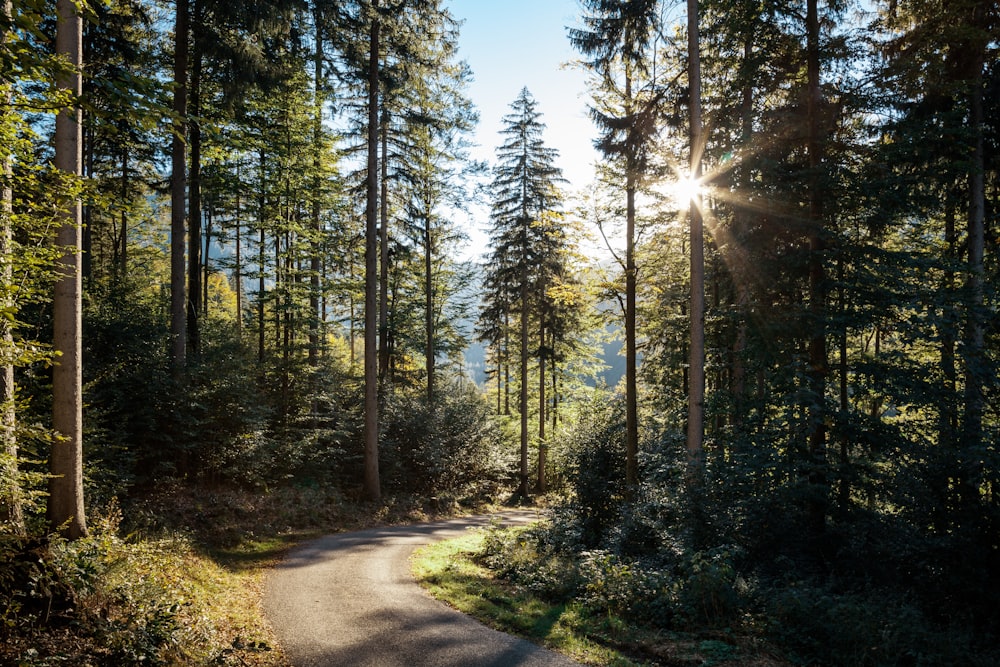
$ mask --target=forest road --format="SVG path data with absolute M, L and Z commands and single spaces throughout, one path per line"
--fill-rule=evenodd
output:
M 323 537 L 294 549 L 270 575 L 265 587 L 264 610 L 289 661 L 296 667 L 543 667 L 569 667 L 578 663 L 529 642 L 495 631 L 431 598 L 412 578 L 409 559 L 415 547 L 462 535 L 467 529 L 488 525 L 492 516 L 478 516 L 407 526 L 384 527 Z M 508 510 L 499 514 L 506 523 L 527 523 L 538 518 L 533 510 Z

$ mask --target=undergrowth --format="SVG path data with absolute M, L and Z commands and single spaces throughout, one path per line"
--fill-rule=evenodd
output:
M 70 665 L 74 667 L 189 666 L 287 667 L 260 607 L 267 570 L 294 544 L 320 534 L 394 523 L 413 522 L 462 512 L 456 500 L 439 497 L 428 503 L 408 497 L 389 498 L 377 505 L 353 502 L 336 491 L 314 487 L 282 487 L 261 494 L 234 489 L 189 488 L 174 483 L 131 501 L 121 509 L 114 505 L 100 515 L 92 511 L 89 537 L 71 542 L 37 531 L 26 537 L 0 532 L 0 667 L 43 667 Z

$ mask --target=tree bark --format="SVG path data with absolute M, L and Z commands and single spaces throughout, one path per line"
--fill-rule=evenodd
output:
M 188 182 L 188 236 L 187 323 L 188 353 L 194 357 L 200 354 L 200 311 L 202 296 L 201 282 L 202 264 L 202 208 L 201 185 L 201 124 L 200 92 L 202 70 L 201 7 L 201 0 L 194 0 L 194 22 L 192 27 L 194 50 L 191 66 L 191 74 L 189 92 L 189 112 L 188 129 L 190 149 L 190 172 Z
M 379 474 L 378 447 L 378 343 L 377 339 L 378 275 L 378 191 L 379 183 L 378 174 L 379 48 L 380 31 L 379 0 L 374 0 L 372 6 L 368 76 L 367 178 L 365 269 L 364 422 L 364 469 L 363 494 L 367 500 L 378 501 L 381 494 Z
M 625 278 L 626 305 L 625 312 L 626 384 L 626 487 L 631 498 L 638 486 L 638 412 L 637 379 L 637 333 L 636 312 L 637 270 L 635 260 L 635 237 L 637 173 L 636 156 L 632 151 L 626 157 L 626 255 Z M 631 116 L 634 111 L 634 103 L 632 97 L 631 73 L 626 72 L 625 91 L 626 115 Z M 637 128 L 631 128 L 629 132 L 636 132 Z
M 10 355 L 14 354 L 14 341 L 12 324 L 7 317 L 0 317 L 0 348 L 3 352 L 4 363 L 0 367 L 0 430 L 3 461 L 3 468 L 0 472 L 0 524 L 11 526 L 16 533 L 23 533 L 24 528 L 18 456 L 18 442 L 16 434 L 17 418 L 15 403 L 16 387 L 15 382 L 14 363 Z M 13 157 L 5 146 L 2 156 L 2 183 L 0 191 L 0 291 L 0 308 L 5 313 L 14 311 L 16 306 L 14 296 L 7 291 L 13 280 L 13 191 L 11 185 Z M 11 108 L 12 90 L 8 83 L 0 82 L 3 106 L 0 119 L 4 135 L 13 131 L 13 120 Z M 6 20 L 10 19 L 12 12 L 12 0 L 6 0 L 2 7 L 3 15 Z M 0 34 L 0 48 L 6 47 L 7 33 Z
M 700 488 L 704 455 L 703 451 L 705 378 L 704 285 L 704 240 L 701 196 L 697 195 L 690 202 L 690 326 L 688 418 L 687 429 L 687 458 L 689 481 L 693 488 Z M 699 5 L 698 0 L 688 0 L 689 112 L 690 178 L 700 179 L 702 140 Z
M 818 0 L 808 0 L 806 22 L 807 46 L 807 119 L 808 128 L 807 149 L 810 173 L 809 178 L 809 309 L 812 331 L 808 346 L 810 392 L 813 400 L 807 410 L 809 422 L 809 440 L 808 445 L 810 460 L 809 484 L 813 487 L 808 504 L 809 519 L 812 531 L 819 534 L 825 530 L 828 489 L 828 481 L 825 471 L 827 450 L 825 393 L 828 364 L 826 340 L 826 306 L 823 227 L 822 214 L 823 210 L 820 173 L 822 157 L 820 114 L 822 100 L 820 85 L 820 24 L 818 12 Z
M 186 365 L 186 341 L 187 329 L 186 322 L 185 259 L 186 147 L 187 125 L 187 86 L 189 17 L 188 12 L 188 0 L 177 0 L 175 21 L 173 115 L 172 128 L 173 132 L 171 153 L 172 173 L 170 185 L 171 195 L 171 357 L 175 375 Z
M 59 270 L 53 302 L 53 348 L 58 357 L 53 369 L 53 429 L 57 437 L 52 446 L 47 517 L 51 527 L 70 539 L 76 539 L 87 535 L 83 488 L 82 293 L 81 251 L 82 203 L 78 197 L 66 200 L 56 244 L 66 253 L 59 261 Z M 73 70 L 58 77 L 57 86 L 74 95 L 74 108 L 61 110 L 56 118 L 55 139 L 55 165 L 71 182 L 82 175 L 82 111 L 77 104 L 82 91 L 82 43 L 83 23 L 73 0 L 57 0 L 56 52 L 67 59 Z

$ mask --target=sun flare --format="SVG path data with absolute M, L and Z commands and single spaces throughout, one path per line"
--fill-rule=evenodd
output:
M 670 184 L 668 190 L 670 197 L 674 200 L 678 207 L 686 207 L 700 196 L 704 194 L 704 188 L 700 180 L 689 176 L 682 176 Z

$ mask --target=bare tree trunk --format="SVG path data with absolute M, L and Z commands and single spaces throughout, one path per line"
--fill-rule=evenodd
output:
M 188 182 L 188 275 L 187 324 L 188 351 L 194 358 L 200 354 L 200 312 L 202 297 L 201 281 L 202 265 L 202 208 L 201 185 L 201 147 L 200 90 L 202 70 L 201 7 L 201 0 L 194 0 L 194 17 L 193 34 L 194 50 L 189 92 L 190 100 L 188 129 L 190 149 L 190 172 Z
M 365 318 L 364 377 L 365 381 L 364 416 L 364 469 L 363 492 L 366 499 L 376 501 L 380 499 L 381 491 L 380 486 L 378 452 L 378 351 L 377 347 L 378 267 L 378 170 L 379 50 L 380 29 L 379 0 L 374 0 L 372 7 L 368 77 L 367 180 L 365 268 Z
M 426 392 L 428 405 L 432 405 L 435 397 L 435 335 L 433 265 L 433 251 L 430 203 L 425 200 L 424 204 L 426 213 L 425 217 L 424 238 L 425 316 L 426 339 L 425 344 L 425 367 L 427 378 Z
M 379 211 L 379 261 L 378 346 L 379 381 L 384 383 L 388 375 L 390 360 L 390 332 L 388 296 L 390 263 L 389 258 L 388 203 L 388 131 L 389 119 L 388 110 L 384 108 L 381 111 L 381 161 Z
M 538 404 L 539 408 L 538 423 L 538 454 L 536 492 L 545 494 L 547 485 L 545 472 L 547 448 L 546 437 L 547 405 L 546 388 L 546 366 L 544 353 L 546 332 L 544 316 L 540 312 L 539 317 L 539 397 Z M 544 285 L 541 290 L 544 294 Z
M 53 349 L 59 356 L 53 370 L 53 429 L 56 434 L 51 453 L 47 517 L 53 529 L 58 529 L 70 540 L 87 535 L 83 488 L 82 299 L 81 247 L 82 205 L 79 197 L 66 200 L 56 244 L 66 252 L 60 262 L 53 303 Z M 57 86 L 78 98 L 82 93 L 82 45 L 83 23 L 73 0 L 57 0 L 57 16 L 56 52 L 68 59 L 73 71 L 59 76 Z M 56 119 L 55 142 L 55 166 L 72 181 L 82 175 L 82 111 L 74 99 L 74 108 L 61 110 Z
M 808 138 L 807 148 L 810 172 L 809 213 L 811 228 L 809 242 L 809 306 L 813 330 L 808 347 L 810 388 L 814 399 L 808 409 L 810 426 L 809 441 L 810 466 L 809 483 L 814 486 L 809 512 L 812 529 L 819 534 L 825 529 L 828 481 L 824 472 L 827 454 L 825 393 L 828 368 L 825 325 L 826 313 L 825 272 L 823 255 L 825 248 L 823 234 L 821 185 L 819 171 L 822 164 L 822 152 L 819 115 L 821 102 L 820 75 L 820 25 L 818 13 L 818 0 L 808 0 L 806 18 L 808 98 L 807 104 Z
M 690 362 L 687 435 L 687 457 L 689 481 L 693 487 L 700 488 L 704 461 L 703 441 L 704 431 L 705 359 L 704 304 L 704 240 L 701 196 L 695 196 L 690 203 Z M 701 78 L 700 55 L 699 0 L 688 0 L 688 42 L 690 123 L 689 128 L 690 156 L 690 176 L 695 179 L 701 178 L 702 125 L 701 110 Z
M 634 492 L 638 485 L 638 412 L 637 379 L 637 336 L 636 313 L 637 271 L 635 260 L 635 234 L 637 174 L 636 156 L 631 152 L 627 157 L 626 178 L 626 249 L 625 284 L 626 299 L 625 316 L 626 376 L 626 486 L 630 496 L 634 496 Z M 626 114 L 630 115 L 634 112 L 633 105 L 630 72 L 626 72 L 625 84 Z
M 265 311 L 266 283 L 265 278 L 266 256 L 266 200 L 263 188 L 260 195 L 259 211 L 258 268 L 259 272 L 258 279 L 257 304 L 258 336 L 258 361 L 262 368 L 266 357 L 266 315 Z M 259 154 L 260 184 L 265 183 L 265 155 L 262 147 Z
M 983 373 L 987 365 L 984 360 L 985 338 L 984 308 L 985 184 L 983 81 L 984 57 L 980 51 L 973 66 L 974 75 L 970 82 L 970 104 L 969 127 L 972 143 L 968 176 L 969 190 L 967 286 L 968 301 L 964 337 L 964 417 L 962 427 L 963 449 L 974 454 L 962 454 L 961 490 L 964 503 L 977 503 L 982 468 L 981 455 L 975 453 L 983 446 L 984 435 L 983 424 L 985 399 Z
M 242 241 L 241 200 L 238 189 L 235 201 L 235 266 L 234 287 L 236 294 L 236 322 L 237 338 L 242 345 L 243 323 L 243 287 L 242 264 Z M 237 182 L 239 182 L 240 172 L 239 164 L 237 167 Z
M 314 173 L 313 183 L 311 221 L 314 237 L 311 244 L 309 306 L 310 310 L 310 321 L 308 351 L 308 365 L 315 369 L 319 364 L 319 351 L 322 320 L 319 315 L 320 299 L 320 253 L 322 246 L 321 201 L 320 197 L 322 182 L 320 171 L 322 166 L 321 156 L 323 132 L 322 118 L 323 104 L 322 92 L 323 76 L 323 44 L 319 6 L 315 0 L 312 4 L 314 27 L 314 52 L 313 67 L 314 71 L 313 166 Z M 314 400 L 312 413 L 316 415 L 316 405 Z
M 176 0 L 174 70 L 173 129 L 171 156 L 172 169 L 171 188 L 171 358 L 175 373 L 179 373 L 186 363 L 187 310 L 185 284 L 185 212 L 186 190 L 187 85 L 189 20 L 188 13 L 188 0 Z
M 525 249 L 522 261 L 520 298 L 521 296 L 520 313 L 520 389 L 519 399 L 520 421 L 520 452 L 519 497 L 526 500 L 529 496 L 528 449 L 529 438 L 528 429 L 528 355 L 529 343 L 528 327 L 529 311 L 527 254 Z

